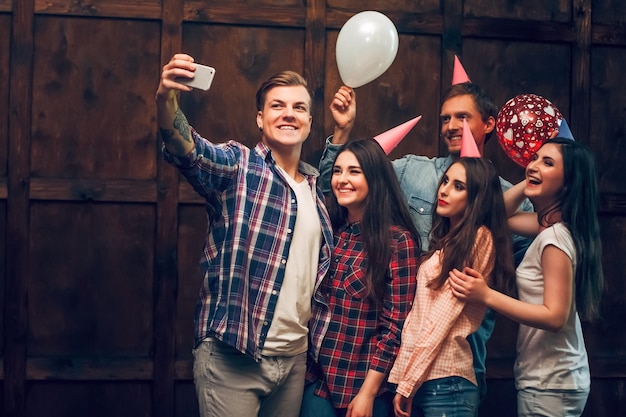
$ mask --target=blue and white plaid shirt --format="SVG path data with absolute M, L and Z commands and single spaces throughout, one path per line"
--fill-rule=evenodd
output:
M 297 202 L 294 193 L 278 169 L 268 147 L 260 142 L 253 150 L 233 140 L 222 144 L 213 144 L 192 130 L 195 149 L 184 157 L 177 157 L 164 150 L 165 159 L 177 167 L 197 192 L 206 199 L 209 218 L 209 227 L 201 263 L 204 279 L 195 315 L 195 345 L 211 335 L 259 361 L 273 317 L 283 279 L 297 212 Z M 329 267 L 333 240 L 330 219 L 323 203 L 323 196 L 316 186 L 318 172 L 311 166 L 301 162 L 299 168 L 315 192 L 315 200 L 323 234 L 309 330 L 309 350 L 315 358 L 329 323 L 330 315 L 319 287 Z

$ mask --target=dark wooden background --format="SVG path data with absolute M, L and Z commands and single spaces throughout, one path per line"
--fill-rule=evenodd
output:
M 437 135 L 441 91 L 450 84 L 454 54 L 458 54 L 472 81 L 485 87 L 501 105 L 516 94 L 535 93 L 551 99 L 563 113 L 577 139 L 590 145 L 596 157 L 602 197 L 600 213 L 608 290 L 603 302 L 603 321 L 584 327 L 592 373 L 592 389 L 585 416 L 626 416 L 626 337 L 623 328 L 626 312 L 624 273 L 626 266 L 626 183 L 623 178 L 626 149 L 626 3 L 621 0 L 465 0 L 214 0 L 0 0 L 0 232 L 0 366 L 0 408 L 5 416 L 196 416 L 197 411 L 191 373 L 193 311 L 200 282 L 198 262 L 207 224 L 202 203 L 161 158 L 156 130 L 154 95 L 162 66 L 179 50 L 218 69 L 211 91 L 186 94 L 181 102 L 194 127 L 216 142 L 234 138 L 253 146 L 259 138 L 255 123 L 254 95 L 259 84 L 272 73 L 287 68 L 304 73 L 315 93 L 314 128 L 305 148 L 305 157 L 313 159 L 333 125 L 327 106 L 340 83 L 335 58 L 335 44 L 340 28 L 352 15 L 364 10 L 379 10 L 392 19 L 400 34 L 398 55 L 389 70 L 377 80 L 357 89 L 359 108 L 356 136 L 375 135 L 421 114 L 423 118 L 392 154 L 394 158 L 410 152 L 434 156 L 445 151 Z M 501 317 L 489 346 L 489 394 L 481 416 L 515 416 L 515 394 L 512 373 L 516 325 Z M 486 149 L 504 177 L 516 182 L 523 176 L 520 168 L 507 159 L 494 138 Z

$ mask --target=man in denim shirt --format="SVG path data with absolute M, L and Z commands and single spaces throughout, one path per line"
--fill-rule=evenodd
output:
M 448 148 L 448 156 L 431 158 L 418 155 L 407 155 L 392 162 L 395 171 L 408 203 L 413 220 L 420 234 L 423 250 L 428 250 L 428 235 L 431 229 L 432 211 L 440 178 L 451 164 L 460 158 L 461 140 L 463 129 L 463 120 L 467 121 L 481 155 L 484 153 L 484 144 L 493 135 L 498 109 L 492 98 L 479 85 L 468 82 L 451 85 L 444 94 L 440 113 L 441 135 Z M 341 145 L 347 141 L 356 116 L 356 98 L 353 90 L 343 85 L 336 94 L 330 108 L 336 123 L 333 136 L 328 138 L 319 166 L 322 179 L 319 184 L 329 184 L 328 179 L 332 172 L 333 162 Z M 480 328 L 468 338 L 474 357 L 474 366 L 482 400 L 486 392 L 486 343 L 494 330 L 495 318 L 493 311 L 488 310 Z M 515 262 L 517 266 L 531 240 L 518 236 L 513 236 Z M 526 199 L 521 210 L 533 211 L 532 204 Z M 500 177 L 503 191 L 511 187 L 511 183 Z M 330 189 L 323 189 L 323 193 L 329 193 Z

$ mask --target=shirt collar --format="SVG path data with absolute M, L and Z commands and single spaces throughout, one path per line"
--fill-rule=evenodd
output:
M 355 235 L 357 235 L 361 234 L 361 231 L 360 222 L 356 222 L 352 223 L 346 223 L 342 226 L 339 228 L 339 232 L 343 232 L 345 231 Z
M 274 166 L 276 163 L 272 155 L 272 151 L 267 145 L 260 141 L 255 148 L 255 152 L 261 156 L 268 164 Z M 311 177 L 315 178 L 319 176 L 319 172 L 311 165 L 301 160 L 299 162 L 298 170 L 304 175 L 310 178 Z

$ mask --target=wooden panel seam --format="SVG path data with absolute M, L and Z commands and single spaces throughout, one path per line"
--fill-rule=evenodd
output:
M 7 183 L 7 179 L 5 178 L 1 179 L 0 180 L 0 199 L 7 199 L 8 194 Z
M 626 46 L 626 26 L 603 25 L 597 24 L 591 25 L 591 44 L 594 45 L 619 46 Z
M 436 35 L 441 35 L 443 31 L 443 19 L 441 15 L 424 14 L 418 13 L 395 11 L 389 11 L 384 13 L 395 24 L 397 31 L 401 34 L 413 34 Z M 326 30 L 340 30 L 347 20 L 355 14 L 348 11 L 329 8 L 326 11 Z
M 143 357 L 100 357 L 96 358 L 66 357 L 56 356 L 58 357 L 32 357 L 27 359 L 27 380 L 54 380 L 63 381 L 67 380 L 88 381 L 131 380 L 152 380 L 154 371 L 152 358 Z M 626 378 L 626 355 L 606 357 L 593 357 L 589 358 L 592 378 Z M 487 362 L 487 373 L 490 378 L 513 378 L 513 357 L 494 358 L 490 357 Z M 176 360 L 174 364 L 174 379 L 179 381 L 184 380 L 189 381 L 193 380 L 193 359 Z M 0 379 L 4 379 L 4 375 L 0 372 Z
M 226 24 L 293 27 L 304 28 L 306 24 L 306 16 L 303 8 L 271 6 L 256 7 L 254 14 L 250 14 L 247 5 L 209 6 L 200 1 L 185 1 L 184 21 Z M 504 18 L 464 17 L 463 36 L 472 37 L 545 41 L 571 42 L 574 37 L 572 23 L 545 21 L 520 21 Z M 101 17 L 157 20 L 161 18 L 161 7 L 157 4 L 143 4 L 139 7 L 133 7 L 124 1 L 111 3 L 80 5 L 37 0 L 35 13 L 42 15 Z M 443 30 L 442 16 L 407 12 L 390 11 L 385 13 L 395 24 L 399 33 L 411 34 L 440 35 Z M 616 25 L 594 24 L 591 29 L 592 36 L 591 41 L 594 45 L 626 46 L 626 27 Z M 339 30 L 342 26 L 354 13 L 343 10 L 328 9 L 325 30 Z M 0 3 L 0 12 L 12 12 L 11 4 Z
M 155 180 L 130 180 L 108 179 L 74 179 L 52 178 L 30 178 L 30 198 L 34 200 L 92 201 L 130 202 L 153 203 L 157 202 L 157 184 Z
M 167 165 L 163 158 L 158 156 L 157 171 L 159 190 L 157 205 L 157 215 L 155 257 L 153 323 L 154 328 L 153 341 L 154 345 L 153 358 L 153 382 L 152 407 L 154 416 L 173 416 L 175 412 L 175 397 L 174 384 L 175 378 L 176 305 L 178 298 L 178 255 L 177 251 L 178 241 L 178 172 Z M 184 0 L 163 0 L 160 54 L 162 63 L 167 62 L 173 54 L 182 50 L 182 27 L 184 7 Z M 157 143 L 155 143 L 155 152 L 160 156 L 161 152 L 160 136 L 157 134 Z
M 91 358 L 69 357 L 32 357 L 27 359 L 26 372 L 28 380 L 79 380 L 83 381 L 90 380 L 151 380 L 153 376 L 153 360 L 149 358 L 134 358 L 130 357 L 122 358 L 107 357 Z
M 240 25 L 262 25 L 305 28 L 306 20 L 306 9 L 302 7 L 271 6 L 263 5 L 255 5 L 254 9 L 254 13 L 250 13 L 250 6 L 246 4 L 212 5 L 204 1 L 185 1 L 183 20 L 195 22 L 228 23 Z
M 591 39 L 591 6 L 587 0 L 573 2 L 574 11 L 573 15 L 574 21 L 575 38 L 572 46 L 571 81 L 571 120 L 575 120 L 576 124 L 573 128 L 572 132 L 575 137 L 582 138 L 580 137 L 589 138 L 591 127 L 591 120 L 590 122 L 591 110 L 590 100 L 591 94 L 591 65 L 590 61 Z M 576 2 L 580 3 L 578 7 L 574 6 Z
M 29 217 L 28 183 L 30 171 L 30 161 L 32 114 L 31 106 L 34 46 L 33 31 L 34 26 L 33 9 L 33 0 L 21 0 L 14 2 L 15 8 L 11 27 L 9 96 L 8 167 L 6 231 L 8 244 L 6 248 L 6 269 L 4 327 L 4 392 L 3 415 L 18 417 L 26 416 L 26 401 L 25 372 L 27 349 L 28 308 L 27 304 L 28 280 L 30 275 L 29 248 L 29 234 L 30 230 Z
M 325 57 L 327 49 L 325 24 L 326 2 L 323 0 L 313 0 L 307 2 L 307 11 L 305 36 L 304 67 L 304 76 L 307 80 L 310 89 L 313 93 L 313 120 L 324 120 L 326 113 L 326 108 L 324 100 L 324 88 L 326 76 L 325 69 Z M 314 123 L 310 133 L 309 138 L 304 145 L 305 149 L 317 149 L 323 146 L 323 137 L 325 136 L 323 130 L 324 123 Z
M 35 14 L 99 17 L 113 17 L 126 18 L 149 19 L 159 19 L 161 16 L 161 6 L 160 2 L 146 3 L 135 3 L 124 0 L 108 0 L 104 2 L 60 1 L 48 0 L 35 0 Z
M 509 39 L 528 41 L 551 42 L 564 42 L 569 43 L 573 41 L 573 23 L 565 23 L 546 21 L 521 21 L 509 19 L 497 18 L 475 18 L 465 17 L 463 24 L 462 37 L 488 38 Z

